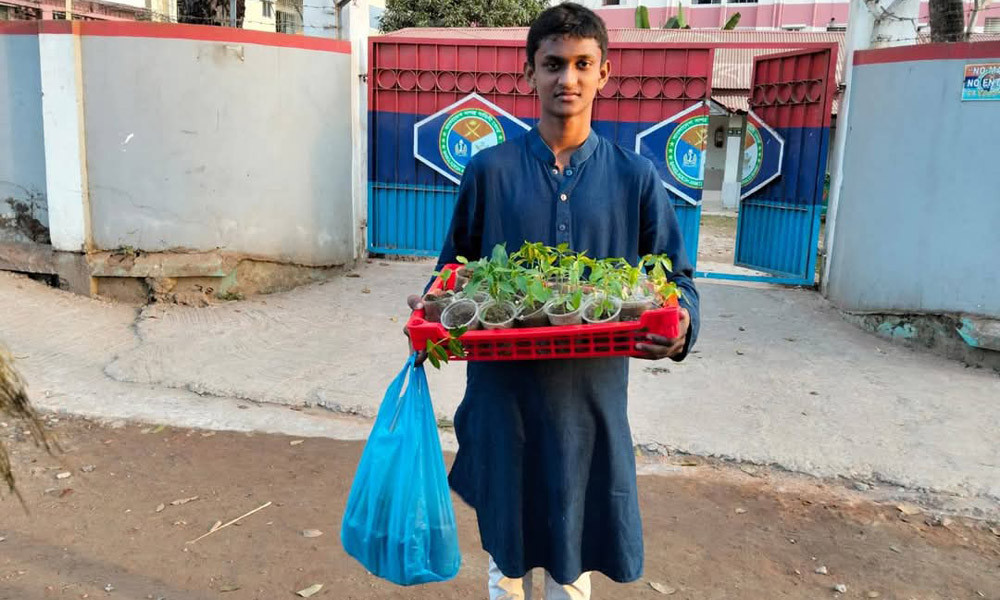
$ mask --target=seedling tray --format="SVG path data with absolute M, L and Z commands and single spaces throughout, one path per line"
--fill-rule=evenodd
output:
M 643 313 L 638 321 L 497 330 L 469 330 L 459 338 L 465 350 L 464 360 L 477 361 L 530 360 L 606 357 L 611 356 L 642 356 L 635 349 L 636 344 L 645 340 L 646 335 L 652 333 L 671 338 L 678 338 L 680 310 L 675 301 L 670 305 Z M 407 328 L 414 350 L 425 351 L 427 340 L 438 343 L 448 339 L 448 330 L 440 323 L 425 321 L 423 309 L 413 312 L 407 324 Z M 455 274 L 462 265 L 447 265 L 452 274 L 447 282 L 438 277 L 430 291 L 451 290 L 455 282 Z M 463 359 L 452 356 L 456 361 Z

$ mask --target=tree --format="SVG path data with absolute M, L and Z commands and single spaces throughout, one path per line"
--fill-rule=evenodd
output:
M 641 29 L 650 29 L 650 22 L 648 8 L 641 4 L 636 10 L 635 15 L 635 27 Z
M 178 22 L 204 25 L 223 26 L 230 27 L 230 0 L 178 0 Z M 245 0 L 237 0 L 237 27 L 242 27 L 245 10 Z
M 966 40 L 963 0 L 930 0 L 930 14 L 931 36 L 932 42 L 960 42 Z
M 690 27 L 687 23 L 686 18 L 683 11 L 683 7 L 678 3 L 678 8 L 677 15 L 669 18 L 662 27 L 664 29 L 690 29 Z
M 380 30 L 385 33 L 408 27 L 467 27 L 471 26 L 494 27 L 528 26 L 548 4 L 547 0 L 387 0 L 386 9 L 380 20 Z

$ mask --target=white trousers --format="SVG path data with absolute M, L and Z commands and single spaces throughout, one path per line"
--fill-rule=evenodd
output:
M 532 600 L 532 571 L 528 571 L 522 578 L 509 578 L 503 575 L 491 557 L 489 561 L 489 588 L 490 600 Z M 584 573 L 572 584 L 562 585 L 557 582 L 545 571 L 544 600 L 591 600 L 591 588 L 590 573 Z

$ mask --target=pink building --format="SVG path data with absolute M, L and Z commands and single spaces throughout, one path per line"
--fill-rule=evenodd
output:
M 72 5 L 73 18 L 79 20 L 97 20 L 120 21 L 151 20 L 151 11 L 141 2 L 134 2 L 131 6 L 127 0 L 119 0 L 119 2 L 105 2 L 97 0 L 73 0 Z M 41 20 L 66 19 L 66 4 L 64 0 L 0 0 L 0 21 Z
M 847 27 L 850 0 L 680 0 L 689 25 L 693 28 L 720 28 L 736 11 L 741 14 L 739 29 L 773 30 L 777 29 L 815 31 Z M 633 27 L 635 11 L 638 5 L 645 5 L 649 10 L 652 29 L 660 27 L 672 16 L 676 15 L 678 0 L 585 0 L 585 5 L 597 10 L 610 28 Z M 1000 32 L 1000 4 L 994 4 L 978 13 L 974 32 Z M 929 24 L 929 8 L 927 2 L 923 2 L 919 14 L 919 25 Z M 967 11 L 972 9 L 972 2 L 966 2 Z

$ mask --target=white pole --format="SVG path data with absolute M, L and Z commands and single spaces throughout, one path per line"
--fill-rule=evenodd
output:
M 840 101 L 835 136 L 831 150 L 831 178 L 829 203 L 827 212 L 825 241 L 823 246 L 825 258 L 821 278 L 821 291 L 826 295 L 829 281 L 836 231 L 836 219 L 840 201 L 843 176 L 843 163 L 848 134 L 850 129 L 850 101 L 851 97 L 854 51 L 877 47 L 883 47 L 915 44 L 917 35 L 917 20 L 920 0 L 881 0 L 877 3 L 868 4 L 863 0 L 851 0 L 848 27 L 845 38 L 845 58 L 844 75 L 845 91 Z
M 351 50 L 350 88 L 351 92 L 352 168 L 352 184 L 354 239 L 354 251 L 355 259 L 361 259 L 366 252 L 368 176 L 367 154 L 368 150 L 367 92 L 368 88 L 363 78 L 367 75 L 368 34 L 370 29 L 368 0 L 351 0 L 348 11 L 349 31 Z

